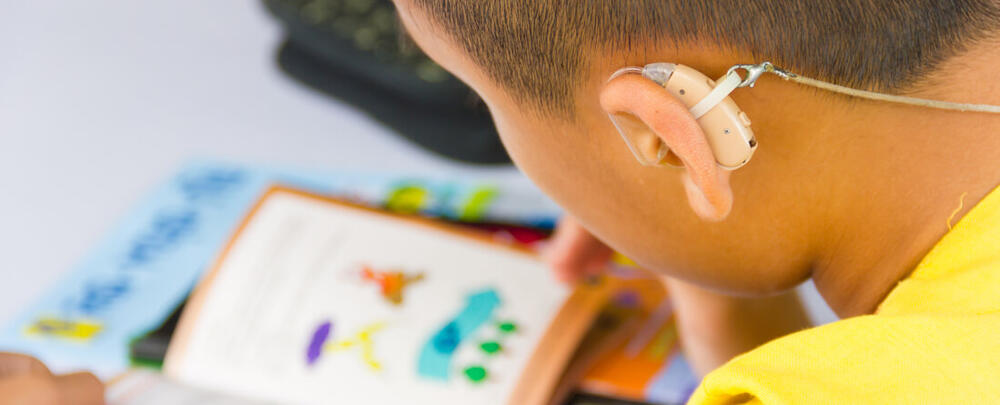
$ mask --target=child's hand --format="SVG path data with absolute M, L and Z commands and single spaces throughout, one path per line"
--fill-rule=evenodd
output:
M 802 307 L 794 290 L 781 294 L 757 298 L 734 297 L 707 290 L 691 284 L 664 277 L 676 312 L 678 325 L 688 360 L 699 375 L 703 375 L 734 357 L 770 340 L 810 326 L 809 318 Z M 547 261 L 560 280 L 570 283 L 601 273 L 606 267 L 613 251 L 583 228 L 575 219 L 565 216 L 560 222 L 546 253 Z
M 62 375 L 53 375 L 43 363 L 32 357 L 20 354 L 0 352 L 0 405 L 28 404 L 33 405 L 95 405 L 104 404 L 104 385 L 91 373 L 77 373 Z
M 575 283 L 587 277 L 597 275 L 604 271 L 613 252 L 610 248 L 587 231 L 574 219 L 567 215 L 562 218 L 550 243 L 545 255 L 546 260 L 561 281 L 568 283 Z

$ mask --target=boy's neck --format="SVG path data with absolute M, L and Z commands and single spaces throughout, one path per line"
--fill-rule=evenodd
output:
M 822 197 L 815 201 L 829 213 L 813 224 L 817 255 L 813 271 L 813 278 L 821 294 L 840 316 L 850 316 L 874 312 L 879 304 L 898 282 L 908 276 L 926 254 L 962 216 L 1000 183 L 1000 115 L 941 111 L 914 107 L 846 100 L 807 90 L 808 101 L 797 105 L 799 119 L 786 119 L 784 133 L 813 136 L 815 143 L 796 145 L 798 151 L 808 147 L 827 149 L 816 153 L 814 165 L 823 165 L 823 169 L 803 170 L 803 175 L 812 176 L 823 185 Z M 995 79 L 1000 60 L 1000 47 L 991 45 L 952 59 L 927 78 L 928 85 L 914 87 L 913 96 L 952 101 L 1000 104 L 1000 83 Z M 804 89 L 787 89 L 798 93 Z
M 751 90 L 733 92 L 732 97 L 751 118 L 760 146 L 752 162 L 732 176 L 737 205 L 769 204 L 774 198 L 757 200 L 751 197 L 763 194 L 796 200 L 783 206 L 782 216 L 769 226 L 794 232 L 783 239 L 804 245 L 812 265 L 807 271 L 832 309 L 842 317 L 872 313 L 897 283 L 906 277 L 949 229 L 948 219 L 954 212 L 954 224 L 1000 182 L 1000 115 L 957 112 L 854 99 L 781 80 L 773 75 L 764 75 Z M 987 42 L 947 61 L 908 90 L 907 95 L 939 100 L 1000 105 L 1000 80 L 996 80 L 1000 57 L 1000 45 Z M 712 77 L 721 77 L 731 65 L 760 60 L 707 48 L 665 44 L 663 54 L 607 55 L 591 87 L 598 90 L 612 71 L 626 65 L 640 66 L 651 61 L 672 61 L 694 67 Z M 759 206 L 745 212 L 769 212 Z

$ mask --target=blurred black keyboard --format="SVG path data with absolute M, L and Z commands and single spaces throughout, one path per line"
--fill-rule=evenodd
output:
M 497 136 L 491 118 L 483 105 L 469 88 L 423 54 L 403 33 L 391 1 L 385 0 L 263 0 L 268 9 L 284 25 L 288 38 L 279 53 L 279 64 L 291 76 L 311 87 L 359 107 L 412 141 L 430 150 L 455 159 L 480 163 L 505 163 L 509 161 Z

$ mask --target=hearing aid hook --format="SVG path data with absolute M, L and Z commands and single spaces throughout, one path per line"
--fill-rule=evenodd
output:
M 746 76 L 737 87 L 753 87 L 758 79 L 765 73 L 773 73 L 787 80 L 795 75 L 777 67 L 768 61 L 757 64 L 738 64 L 733 66 L 727 71 L 727 75 L 733 73 L 737 70 L 743 70 L 747 72 Z

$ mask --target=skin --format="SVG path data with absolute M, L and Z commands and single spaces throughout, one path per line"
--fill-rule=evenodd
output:
M 104 389 L 102 384 L 92 373 L 76 373 L 61 375 L 53 375 L 44 364 L 36 359 L 26 355 L 0 352 L 0 405 L 97 405 L 104 404 Z
M 809 324 L 790 289 L 811 278 L 829 305 L 842 317 L 873 313 L 887 294 L 948 230 L 947 220 L 966 193 L 959 218 L 1000 183 L 1000 115 L 949 112 L 845 98 L 764 76 L 753 90 L 740 89 L 731 96 L 750 117 L 760 145 L 751 163 L 731 173 L 715 167 L 700 130 L 686 110 L 657 87 L 628 76 L 605 83 L 612 72 L 624 66 L 669 61 L 690 66 L 712 77 L 721 77 L 731 64 L 755 62 L 738 51 L 701 44 L 669 43 L 665 38 L 628 52 L 594 50 L 575 96 L 576 115 L 570 120 L 542 116 L 491 80 L 435 23 L 407 0 L 395 0 L 401 19 L 414 40 L 431 58 L 471 86 L 490 108 L 502 139 L 516 165 L 574 218 L 562 226 L 551 256 L 555 271 L 569 281 L 600 267 L 593 264 L 608 253 L 608 245 L 644 266 L 664 274 L 676 304 L 686 349 L 701 373 L 710 370 L 734 355 Z M 995 80 L 1000 54 L 998 37 L 969 45 L 968 51 L 950 58 L 927 80 L 906 90 L 909 95 L 951 101 L 1000 104 L 1000 82 Z M 667 143 L 686 165 L 681 169 L 641 166 L 635 161 L 606 115 L 625 111 L 641 120 L 658 141 Z

